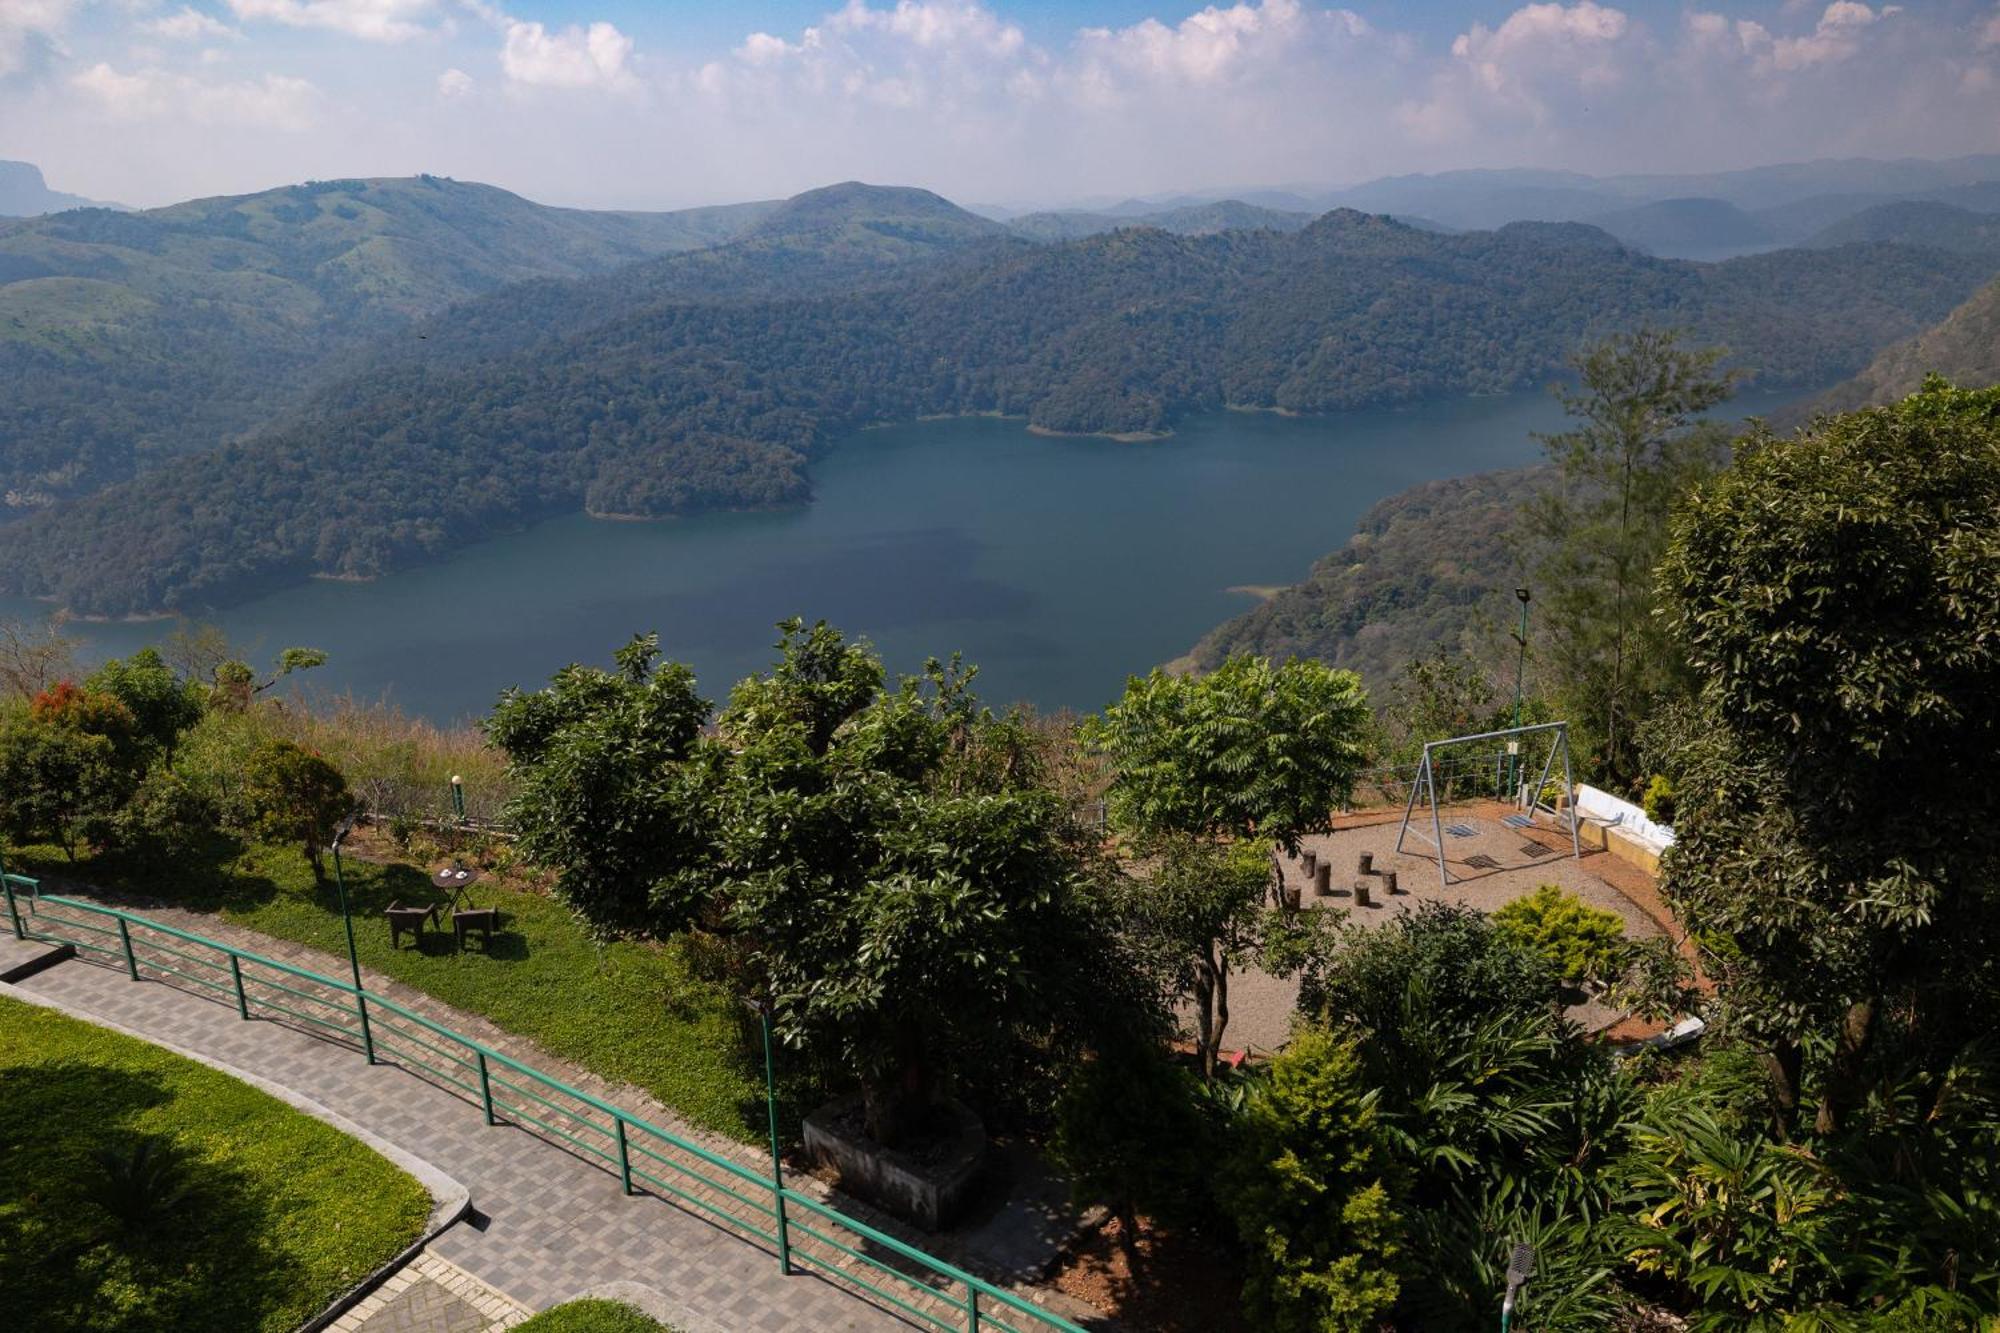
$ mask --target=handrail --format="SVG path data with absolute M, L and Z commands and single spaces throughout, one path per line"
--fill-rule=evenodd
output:
M 958 1324 L 950 1325 L 925 1312 L 916 1312 L 943 1327 L 960 1327 L 978 1333 L 983 1322 L 1010 1327 L 982 1317 L 980 1306 L 983 1300 L 1032 1317 L 1056 1333 L 1085 1333 L 1079 1326 L 987 1281 L 782 1184 L 780 1177 L 763 1175 L 454 1030 L 383 995 L 328 976 L 135 914 L 82 900 L 39 893 L 39 881 L 9 873 L 0 877 L 16 938 L 39 938 L 74 944 L 39 926 L 51 921 L 86 930 L 96 929 L 42 911 L 46 908 L 66 908 L 116 920 L 123 946 L 98 952 L 124 954 L 128 972 L 137 980 L 136 948 L 147 942 L 131 940 L 131 927 L 157 932 L 228 955 L 241 1015 L 249 1017 L 243 984 L 279 987 L 278 983 L 240 975 L 241 963 L 255 964 L 354 997 L 358 1004 L 401 1017 L 473 1053 L 475 1058 L 460 1062 L 483 1067 L 494 1062 L 583 1106 L 610 1116 L 615 1126 L 637 1130 L 772 1197 L 773 1204 L 792 1203 L 928 1270 L 930 1276 L 964 1287 L 963 1298 L 874 1258 L 836 1243 L 801 1223 L 798 1228 L 810 1236 L 922 1290 L 954 1310 Z M 787 1248 L 791 1245 L 784 1207 L 767 1206 L 650 1149 L 643 1142 L 630 1145 L 650 1158 L 778 1221 L 776 1236 L 741 1218 L 727 1219 L 741 1229 Z M 626 1181 L 635 1173 L 713 1212 L 722 1211 L 644 1172 L 633 1172 L 627 1154 L 626 1133 L 599 1128 L 585 1115 L 528 1093 L 558 1115 L 566 1116 L 617 1142 L 617 1153 L 593 1149 L 592 1154 L 618 1164 Z M 907 1304 L 862 1278 L 806 1251 L 794 1251 L 817 1267 L 909 1311 Z M 23 925 L 15 894 L 16 885 L 30 890 L 29 913 L 36 921 L 36 929 Z M 216 968 L 221 967 L 154 943 L 158 951 Z M 536 1125 L 574 1143 L 569 1134 L 535 1120 Z M 177 969 L 149 962 L 153 969 L 179 976 Z M 259 997 L 253 1002 L 289 1013 L 272 1001 Z M 440 1073 L 453 1086 L 469 1092 L 467 1085 Z M 227 991 L 231 987 L 205 982 L 207 988 Z M 493 1102 L 489 1091 L 486 1102 L 491 1123 Z M 301 995 L 318 1003 L 334 1004 L 318 997 Z M 504 1107 L 521 1117 L 526 1111 Z M 440 1050 L 445 1059 L 458 1059 Z

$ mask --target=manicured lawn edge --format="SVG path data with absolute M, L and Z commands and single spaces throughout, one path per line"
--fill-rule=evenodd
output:
M 29 1325 L 87 1330 L 189 1325 L 189 1320 L 268 1333 L 286 1333 L 318 1318 L 323 1303 L 373 1279 L 425 1230 L 438 1205 L 421 1180 L 350 1123 L 314 1114 L 264 1080 L 39 998 L 12 991 L 0 996 L 0 1066 L 8 1075 L 5 1174 L 13 1184 L 0 1204 L 2 1274 Z M 171 1193 L 134 1194 L 115 1177 L 118 1164 L 141 1143 L 166 1153 Z M 444 1214 L 454 1218 L 464 1205 L 461 1191 Z

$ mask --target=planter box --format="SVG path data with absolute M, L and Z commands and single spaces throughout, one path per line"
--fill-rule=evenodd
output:
M 986 1148 L 984 1125 L 970 1109 L 953 1100 L 939 1108 L 947 1134 L 912 1151 L 885 1148 L 865 1135 L 859 1093 L 825 1105 L 803 1120 L 803 1143 L 809 1158 L 838 1172 L 840 1188 L 926 1230 L 939 1231 L 950 1225 L 972 1198 L 980 1176 Z

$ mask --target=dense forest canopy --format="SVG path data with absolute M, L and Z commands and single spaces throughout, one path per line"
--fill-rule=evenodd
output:
M 1771 382 L 1811 383 L 1854 371 L 1881 345 L 1938 319 L 1991 272 L 1990 258 L 1890 244 L 1779 252 L 1711 266 L 1649 258 L 1582 224 L 1522 224 L 1449 236 L 1342 209 L 1297 232 L 1234 230 L 1194 237 L 1141 228 L 1037 246 L 927 193 L 849 185 L 813 192 L 762 214 L 739 241 L 600 277 L 518 284 L 433 317 L 270 426 L 0 530 L 7 588 L 100 615 L 209 606 L 306 574 L 368 577 L 496 529 L 565 511 L 647 516 L 798 503 L 810 497 L 809 461 L 839 435 L 870 422 L 991 411 L 1066 433 L 1158 433 L 1188 412 L 1235 406 L 1309 413 L 1523 387 L 1556 372 L 1580 340 L 1609 329 L 1665 319 L 1734 349 L 1735 363 Z M 60 411 L 10 438 L 17 450 L 93 434 L 88 422 L 130 407 L 114 392 L 66 431 Z M 162 415 L 188 394 L 163 388 Z

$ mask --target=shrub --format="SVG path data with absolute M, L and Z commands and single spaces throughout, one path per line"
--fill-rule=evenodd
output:
M 1642 807 L 1647 819 L 1657 824 L 1672 826 L 1675 815 L 1675 796 L 1673 783 L 1669 777 L 1663 774 L 1654 774 L 1649 780 L 1642 799 Z
M 1622 974 L 1632 958 L 1632 945 L 1625 939 L 1623 921 L 1616 913 L 1590 907 L 1553 884 L 1545 884 L 1530 896 L 1508 904 L 1492 914 L 1494 925 L 1503 934 L 1543 955 L 1566 982 L 1612 981 Z
M 323 879 L 322 849 L 330 842 L 338 822 L 354 808 L 343 775 L 323 759 L 285 740 L 265 740 L 252 753 L 245 774 L 245 807 L 251 831 L 260 840 L 300 845 L 317 879 Z
M 195 857 L 220 824 L 216 807 L 189 782 L 162 765 L 150 771 L 117 817 L 115 826 L 118 845 L 137 860 L 154 865 L 165 865 Z
M 1278 1333 L 1364 1333 L 1375 1328 L 1395 1303 L 1400 1287 L 1394 1270 L 1404 1229 L 1383 1180 L 1389 1165 L 1376 1126 L 1375 1095 L 1363 1088 L 1361 1062 L 1353 1045 L 1322 1028 L 1304 1028 L 1272 1066 L 1269 1083 L 1253 1095 L 1245 1115 L 1243 1144 L 1229 1179 L 1233 1182 L 1225 1202 L 1249 1250 L 1250 1273 L 1244 1298 L 1257 1326 Z

